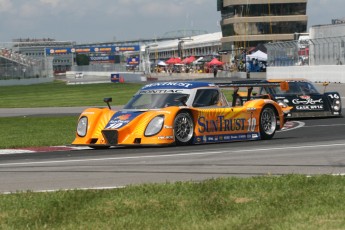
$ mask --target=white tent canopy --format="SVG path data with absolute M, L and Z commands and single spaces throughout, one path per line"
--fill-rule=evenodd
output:
M 249 61 L 253 59 L 257 59 L 259 61 L 267 61 L 267 54 L 259 50 L 254 53 L 249 55 L 246 55 L 246 60 Z
M 169 64 L 167 64 L 163 61 L 159 61 L 157 64 L 157 65 L 162 66 L 167 66 Z
M 194 65 L 199 64 L 202 59 L 203 61 L 203 57 L 199 57 L 197 60 L 193 61 L 193 63 Z

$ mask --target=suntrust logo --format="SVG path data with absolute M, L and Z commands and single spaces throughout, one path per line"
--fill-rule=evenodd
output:
M 244 118 L 232 119 L 227 119 L 223 116 L 218 116 L 216 120 L 210 119 L 209 121 L 206 117 L 202 116 L 201 115 L 198 119 L 199 131 L 201 133 L 208 132 L 229 131 L 235 131 L 244 130 L 245 128 L 245 120 Z

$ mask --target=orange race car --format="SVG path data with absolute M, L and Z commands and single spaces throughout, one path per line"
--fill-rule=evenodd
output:
M 234 93 L 231 104 L 228 102 L 221 88 L 235 88 L 235 93 L 240 86 L 248 89 L 249 96 L 253 87 L 249 84 L 233 84 L 229 83 L 219 84 L 204 82 L 158 82 L 143 86 L 125 106 L 119 111 L 112 110 L 110 106 L 111 98 L 105 98 L 104 100 L 109 106 L 105 108 L 89 108 L 81 113 L 76 130 L 76 137 L 72 144 L 78 146 L 89 146 L 93 148 L 106 148 L 111 146 L 140 145 L 166 145 L 175 144 L 180 145 L 210 143 L 265 139 L 271 139 L 277 130 L 284 126 L 284 113 L 282 109 L 275 101 L 265 98 L 260 98 L 249 100 L 242 105 L 236 105 L 236 97 Z M 263 83 L 254 85 L 257 87 L 276 86 L 278 83 Z

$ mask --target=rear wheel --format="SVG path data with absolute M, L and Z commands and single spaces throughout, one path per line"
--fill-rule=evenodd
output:
M 265 106 L 262 110 L 260 116 L 260 129 L 261 139 L 266 139 L 264 140 L 270 139 L 273 137 L 277 128 L 277 120 L 276 115 L 274 110 L 275 109 L 270 106 Z
M 191 144 L 193 139 L 194 133 L 194 126 L 193 121 L 190 114 L 187 112 L 182 112 L 178 114 L 177 114 L 174 121 L 174 131 L 175 141 L 177 145 L 186 145 Z

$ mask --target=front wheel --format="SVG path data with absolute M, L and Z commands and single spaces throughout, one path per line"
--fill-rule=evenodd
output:
M 177 145 L 186 145 L 191 144 L 193 139 L 194 133 L 194 126 L 193 121 L 190 114 L 187 112 L 182 112 L 176 115 L 174 122 L 174 131 L 175 141 Z
M 265 106 L 262 110 L 260 116 L 260 129 L 261 139 L 267 140 L 272 138 L 274 135 L 277 128 L 277 120 L 276 115 L 274 109 L 270 106 Z

